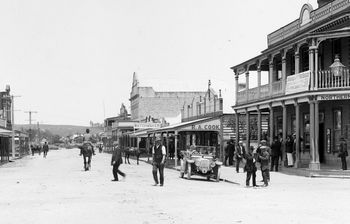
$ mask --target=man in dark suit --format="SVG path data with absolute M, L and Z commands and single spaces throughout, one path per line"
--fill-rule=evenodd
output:
M 119 170 L 119 167 L 123 162 L 120 147 L 119 149 L 118 143 L 115 143 L 114 146 L 114 150 L 111 161 L 111 165 L 113 166 L 113 173 L 114 179 L 111 181 L 118 181 L 118 174 L 119 174 L 124 178 L 125 178 L 126 174 Z
M 256 173 L 257 169 L 255 164 L 256 164 L 255 158 L 253 153 L 254 149 L 253 145 L 252 147 L 251 145 L 248 151 L 244 156 L 244 157 L 246 160 L 246 162 L 245 169 L 247 173 L 246 180 L 246 186 L 249 187 L 249 183 L 252 176 L 252 181 L 253 187 L 257 186 L 256 183 Z
M 165 146 L 162 145 L 161 138 L 159 137 L 157 137 L 155 142 L 156 142 L 153 148 L 152 149 L 152 155 L 153 161 L 152 163 L 153 167 L 152 171 L 155 183 L 154 186 L 157 186 L 160 181 L 160 186 L 163 186 L 164 182 L 164 167 L 166 155 L 166 150 Z M 158 179 L 157 172 L 159 169 L 159 173 L 160 177 L 158 182 Z
M 269 165 L 269 159 L 270 155 L 269 154 L 270 148 L 267 144 L 265 140 L 262 140 L 261 142 L 260 151 L 261 151 L 259 155 L 258 153 L 258 157 L 261 165 L 261 170 L 263 178 L 264 185 L 263 185 L 264 187 L 268 186 L 268 181 L 270 180 Z
M 239 166 L 245 153 L 245 147 L 243 146 L 243 142 L 241 141 L 239 141 L 239 143 L 237 147 L 236 148 L 235 156 L 236 162 L 236 172 L 239 173 Z

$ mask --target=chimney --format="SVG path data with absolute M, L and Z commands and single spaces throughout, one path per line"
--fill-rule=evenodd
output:
M 318 6 L 318 8 L 323 7 L 323 6 L 328 4 L 329 3 L 333 1 L 334 0 L 317 0 Z

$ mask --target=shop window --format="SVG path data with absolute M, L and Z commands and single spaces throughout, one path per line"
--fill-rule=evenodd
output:
M 342 111 L 339 109 L 335 109 L 333 112 L 333 123 L 334 135 L 333 144 L 334 142 L 333 152 L 337 152 L 338 151 L 339 141 L 341 137 L 342 131 Z
M 292 115 L 291 120 L 291 132 L 292 134 L 296 133 L 296 116 L 294 115 Z
M 283 118 L 284 117 L 280 116 L 278 117 L 277 118 L 277 124 L 276 124 L 277 126 L 276 131 L 277 129 L 277 133 L 274 133 L 274 137 L 275 136 L 278 134 L 283 133 Z

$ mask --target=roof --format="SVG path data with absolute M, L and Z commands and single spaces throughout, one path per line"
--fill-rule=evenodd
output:
M 0 129 L 0 136 L 3 137 L 11 137 L 12 135 L 12 131 L 10 130 L 5 129 L 1 128 Z

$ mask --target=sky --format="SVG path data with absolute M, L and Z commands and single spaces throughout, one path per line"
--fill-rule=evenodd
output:
M 32 117 L 33 123 L 56 124 L 89 125 L 90 121 L 102 123 L 104 118 L 118 115 L 121 104 L 125 104 L 130 113 L 130 96 L 133 72 L 137 73 L 141 86 L 151 86 L 157 91 L 205 91 L 209 78 L 215 91 L 222 90 L 225 110 L 230 113 L 230 108 L 234 103 L 234 76 L 231 67 L 258 55 L 267 48 L 267 35 L 298 18 L 303 4 L 309 3 L 316 9 L 318 0 L 249 0 L 73 0 L 0 0 L 0 89 L 5 90 L 6 85 L 11 85 L 11 93 L 15 96 L 15 123 L 22 124 L 30 122 L 27 111 L 37 111 Z

